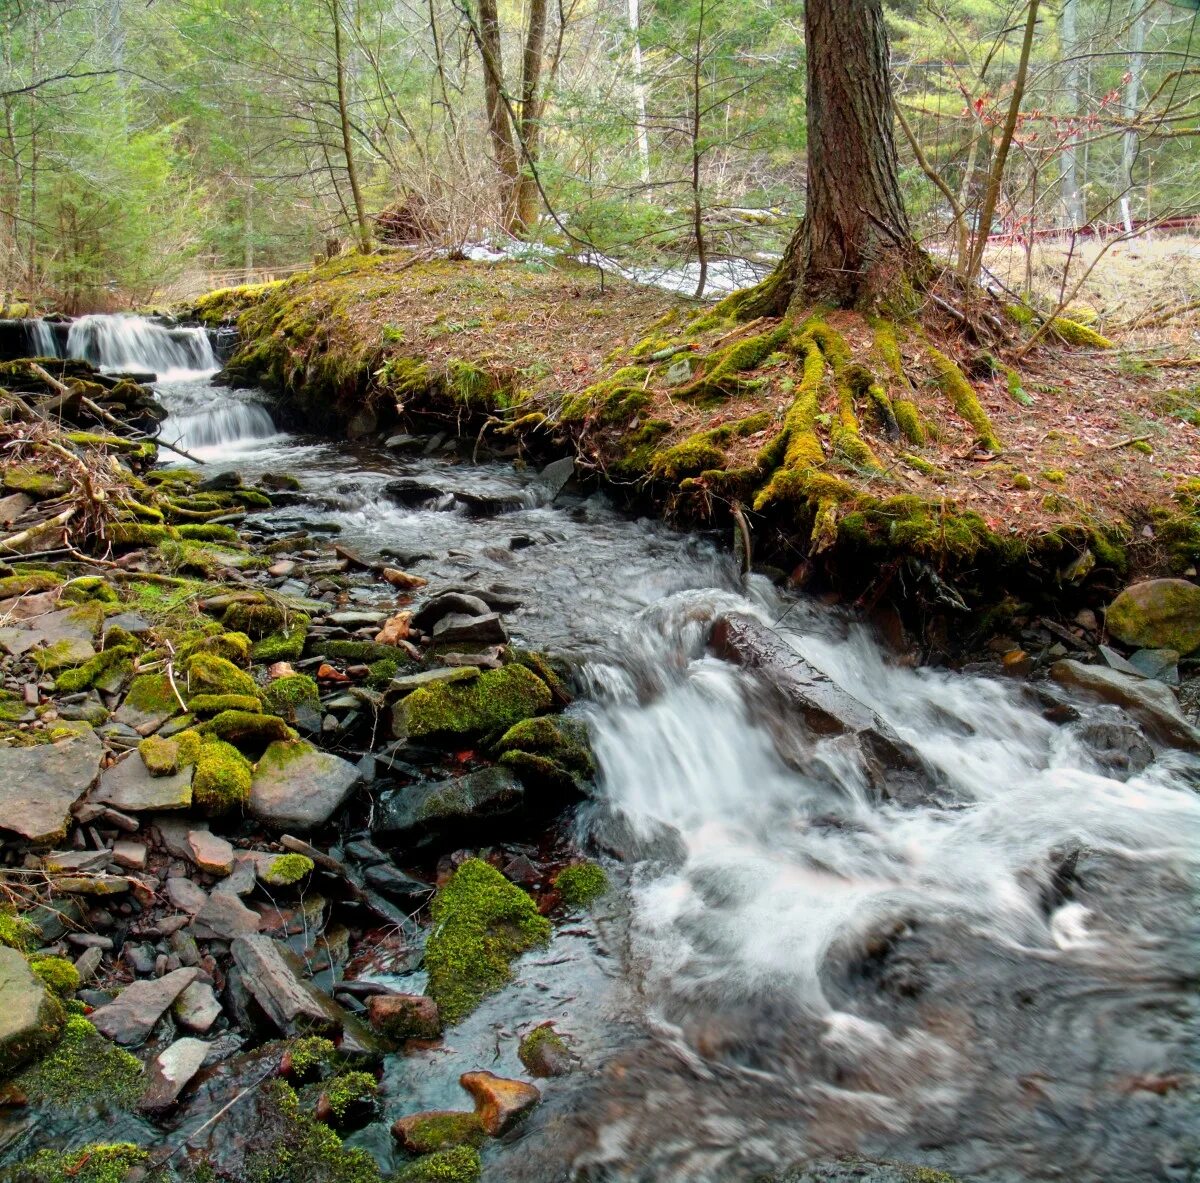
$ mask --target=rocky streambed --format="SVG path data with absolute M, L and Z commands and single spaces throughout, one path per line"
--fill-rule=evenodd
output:
M 260 394 L 217 390 L 204 368 L 157 381 L 168 439 L 205 465 L 152 468 L 126 453 L 144 509 L 95 563 L 80 553 L 10 561 L 0 583 L 0 829 L 4 831 L 0 1155 L 11 1178 L 96 1182 L 148 1176 L 239 1180 L 838 1178 L 1188 1178 L 1195 1167 L 1195 917 L 1197 733 L 1170 684 L 1189 690 L 1196 613 L 1188 580 L 1127 593 L 1115 641 L 1096 619 L 1013 618 L 966 675 L 920 670 L 881 649 L 857 620 L 739 572 L 719 543 L 628 518 L 573 479 L 570 461 L 525 469 L 444 432 L 349 446 L 279 433 Z M 26 514 L 49 516 L 55 494 L 25 485 Z

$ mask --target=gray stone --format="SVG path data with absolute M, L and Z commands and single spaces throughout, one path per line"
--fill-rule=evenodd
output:
M 441 594 L 431 599 L 415 612 L 411 622 L 412 628 L 428 633 L 442 618 L 453 614 L 471 617 L 489 615 L 493 610 L 488 602 L 476 595 L 464 592 L 449 591 Z
M 197 939 L 231 940 L 236 937 L 257 932 L 260 924 L 260 917 L 244 905 L 236 894 L 227 892 L 213 892 L 197 912 L 192 922 L 192 932 Z
M 1115 650 L 1108 646 L 1101 644 L 1097 648 L 1102 659 L 1109 668 L 1133 677 L 1146 677 L 1140 671 Z
M 238 1053 L 245 1043 L 245 1037 L 231 1033 L 222 1036 L 212 1041 L 207 1045 L 208 1049 L 203 1066 L 208 1067 L 220 1063 Z
M 449 683 L 472 680 L 478 677 L 481 672 L 478 667 L 464 666 L 460 667 L 445 667 L 398 675 L 391 680 L 388 688 L 391 693 L 403 695 L 424 686 L 444 682 Z
M 196 1038 L 186 1037 L 174 1042 L 155 1058 L 148 1070 L 149 1082 L 139 1102 L 139 1108 L 148 1112 L 159 1112 L 173 1105 L 180 1093 L 202 1067 L 208 1050 L 208 1044 Z
M 141 870 L 145 868 L 147 859 L 147 848 L 143 843 L 127 840 L 119 840 L 113 843 L 112 852 L 112 858 L 119 866 L 133 870 Z
M 373 832 L 392 835 L 442 835 L 471 827 L 490 824 L 518 813 L 525 804 L 525 793 L 522 784 L 507 768 L 497 766 L 479 770 L 461 777 L 428 784 L 417 784 L 386 792 L 380 797 Z
M 131 634 L 139 634 L 151 631 L 152 627 L 151 623 L 138 614 L 126 612 L 106 618 L 102 627 L 102 635 L 106 636 L 111 630 L 119 628 Z
M 167 815 L 153 819 L 153 825 L 163 846 L 167 852 L 177 858 L 190 859 L 191 849 L 188 843 L 188 835 L 203 827 L 203 826 L 183 818 Z
M 190 766 L 172 775 L 155 777 L 150 774 L 138 754 L 132 753 L 103 772 L 98 789 L 92 794 L 92 801 L 109 805 L 122 810 L 136 812 L 179 810 L 190 808 L 192 800 L 191 783 L 194 769 Z
M 250 813 L 267 823 L 279 828 L 306 830 L 323 825 L 345 801 L 361 778 L 356 766 L 330 753 L 321 751 L 305 741 L 281 742 L 270 744 L 255 768 L 249 804 Z
M 1051 676 L 1061 684 L 1090 692 L 1105 701 L 1121 707 L 1163 742 L 1190 750 L 1200 750 L 1200 732 L 1185 719 L 1173 692 L 1160 682 L 1136 677 L 1097 665 L 1086 665 L 1070 659 L 1056 662 L 1051 668 Z
M 123 960 L 138 974 L 148 976 L 154 972 L 157 954 L 153 946 L 148 944 L 129 941 L 123 946 L 121 954 Z
M 432 637 L 437 644 L 460 644 L 465 643 L 478 644 L 505 643 L 509 638 L 498 613 L 490 613 L 480 616 L 470 616 L 452 613 L 439 620 L 433 627 Z
M 173 1011 L 180 1024 L 189 1030 L 201 1034 L 207 1033 L 220 1016 L 221 1008 L 212 986 L 206 982 L 195 981 L 182 991 L 173 1005 Z
M 187 966 L 197 966 L 201 964 L 202 959 L 200 951 L 194 936 L 189 932 L 182 928 L 170 934 L 168 941 L 173 956 L 177 957 L 180 965 Z
M 275 1026 L 286 1035 L 334 1030 L 340 1025 L 331 1009 L 337 1006 L 303 979 L 299 959 L 283 943 L 261 934 L 237 937 L 231 948 L 233 959 L 241 974 L 243 982 Z
M 6 1078 L 18 1067 L 42 1051 L 57 1038 L 64 1021 L 64 1016 L 60 1005 L 50 997 L 43 982 L 30 968 L 24 957 L 16 950 L 0 945 L 0 1075 Z
M 575 463 L 573 457 L 565 457 L 550 463 L 543 468 L 540 474 L 540 480 L 547 488 L 553 501 L 575 474 Z
M 48 871 L 57 872 L 83 872 L 97 870 L 107 867 L 110 860 L 110 853 L 106 850 L 87 850 L 73 851 L 51 851 L 41 857 L 42 866 Z
M 50 842 L 66 833 L 71 808 L 96 780 L 104 747 L 90 728 L 79 725 L 79 733 L 53 743 L 24 747 L 0 747 L 0 828 L 35 842 Z
M 5 627 L 0 629 L 0 650 L 13 656 L 19 656 L 36 646 L 38 638 L 35 633 L 24 627 Z
M 102 961 L 103 952 L 100 948 L 93 946 L 85 949 L 75 962 L 75 967 L 80 976 L 81 984 L 86 984 L 94 976 Z
M 148 1036 L 161 1016 L 173 1003 L 182 991 L 196 979 L 199 970 L 193 968 L 181 968 L 159 979 L 138 981 L 127 986 L 117 998 L 96 1010 L 89 1018 L 100 1032 L 116 1042 L 128 1045 L 139 1043 Z
M 257 863 L 256 852 L 239 852 L 235 855 L 232 872 L 214 888 L 214 892 L 226 892 L 241 896 L 247 895 L 254 890 L 257 880 Z
M 0 524 L 8 527 L 16 523 L 20 518 L 33 504 L 32 498 L 21 492 L 15 492 L 0 498 Z
M 327 618 L 329 622 L 339 627 L 353 629 L 382 625 L 388 617 L 388 613 L 384 611 L 356 609 L 349 609 L 332 613 Z
M 173 906 L 194 915 L 207 903 L 208 895 L 199 885 L 184 877 L 167 878 L 165 889 L 168 899 Z
M 1128 663 L 1134 671 L 1144 677 L 1159 681 L 1169 686 L 1178 686 L 1180 682 L 1178 663 L 1180 655 L 1175 649 L 1141 649 L 1129 656 Z

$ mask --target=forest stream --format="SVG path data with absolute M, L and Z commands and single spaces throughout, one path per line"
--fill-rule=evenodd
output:
M 533 1019 L 555 1021 L 579 1066 L 543 1086 L 543 1103 L 519 1129 L 484 1152 L 487 1180 L 738 1180 L 849 1154 L 928 1165 L 966 1178 L 994 1180 L 1192 1180 L 1197 1160 L 1196 872 L 1200 869 L 1200 758 L 1156 745 L 1122 764 L 1111 759 L 1111 737 L 1130 730 L 1119 707 L 1086 703 L 1046 684 L 904 667 L 854 617 L 740 572 L 722 539 L 675 531 L 507 463 L 467 464 L 429 442 L 414 452 L 288 434 L 275 428 L 267 395 L 213 384 L 219 365 L 203 330 L 169 331 L 133 318 L 86 317 L 73 325 L 67 350 L 109 369 L 151 371 L 168 416 L 160 435 L 221 470 L 298 476 L 306 494 L 255 519 L 265 532 L 325 531 L 370 560 L 386 556 L 437 587 L 488 586 L 513 600 L 506 620 L 514 641 L 570 663 L 580 694 L 568 712 L 585 722 L 599 768 L 590 796 L 565 823 L 580 844 L 600 854 L 615 887 L 589 916 L 557 924 L 549 948 L 525 955 L 511 982 L 432 1048 L 387 1057 L 381 1119 L 345 1139 L 396 1167 L 389 1122 L 410 1111 L 456 1107 L 459 1072 L 481 1067 L 519 1076 L 514 1029 Z M 709 642 L 715 623 L 727 622 L 783 655 L 799 655 L 911 756 L 901 790 L 880 783 L 847 738 L 813 731 L 768 662 L 731 661 Z M 379 966 L 360 975 L 419 993 L 421 968 Z M 347 826 L 365 823 L 389 780 L 382 773 L 353 806 Z M 172 1142 L 200 1129 L 211 1115 L 195 1103 L 174 1118 Z M 426 494 L 400 505 L 383 487 L 402 478 Z M 61 1130 L 57 1136 L 81 1143 L 87 1131 Z M 23 1138 L 5 1133 L 6 1158 Z

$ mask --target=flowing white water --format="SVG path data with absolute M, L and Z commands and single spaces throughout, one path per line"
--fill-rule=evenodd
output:
M 67 356 L 86 360 L 106 371 L 153 371 L 162 382 L 178 381 L 214 373 L 219 368 L 207 332 L 201 328 L 167 328 L 143 317 L 128 315 L 115 316 L 98 314 L 80 317 L 71 324 L 67 344 Z
M 30 341 L 30 345 L 33 356 L 42 357 L 57 357 L 59 353 L 57 337 L 51 324 L 41 318 L 35 318 L 26 321 L 26 328 Z

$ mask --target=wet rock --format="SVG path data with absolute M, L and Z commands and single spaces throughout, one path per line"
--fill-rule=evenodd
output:
M 20 1066 L 42 1052 L 57 1039 L 65 1020 L 61 1005 L 49 994 L 44 983 L 30 968 L 24 957 L 16 950 L 0 945 L 0 1078 L 8 1077 Z
M 1051 676 L 1059 683 L 1092 693 L 1103 700 L 1120 706 L 1163 742 L 1190 750 L 1200 750 L 1200 732 L 1186 720 L 1172 691 L 1161 683 L 1132 676 L 1097 665 L 1087 665 L 1068 659 L 1056 662 L 1051 668 Z
M 191 807 L 193 767 L 189 766 L 176 773 L 165 776 L 152 776 L 138 753 L 131 753 L 104 771 L 99 786 L 90 797 L 93 802 L 107 804 L 121 810 L 135 812 L 183 810 Z
M 463 776 L 433 783 L 412 785 L 383 794 L 379 800 L 373 832 L 394 835 L 443 835 L 464 831 L 512 817 L 524 809 L 525 791 L 521 782 L 508 769 L 497 766 L 476 771 Z
M 567 1045 L 551 1024 L 547 1023 L 534 1028 L 521 1040 L 518 1050 L 518 1057 L 531 1075 L 539 1077 L 555 1077 L 569 1074 L 574 1066 L 573 1058 Z
M 488 602 L 478 596 L 469 593 L 452 591 L 443 593 L 426 602 L 414 615 L 411 623 L 414 629 L 428 634 L 438 622 L 451 614 L 464 615 L 470 617 L 487 615 L 495 610 Z
M 305 741 L 285 741 L 271 744 L 255 768 L 249 804 L 250 813 L 277 828 L 307 830 L 325 824 L 344 802 L 361 779 L 356 766 L 330 753 L 319 750 Z
M 367 1015 L 372 1028 L 388 1039 L 398 1042 L 409 1038 L 424 1039 L 435 1039 L 441 1034 L 441 1023 L 436 1002 L 428 996 L 408 994 L 380 994 L 367 998 Z
M 866 705 L 854 698 L 790 647 L 775 633 L 749 616 L 730 614 L 715 621 L 709 646 L 725 660 L 767 674 L 770 692 L 779 695 L 801 714 L 811 731 L 820 736 L 852 736 L 873 788 L 881 796 L 906 804 L 919 804 L 942 792 L 945 780 L 921 756 Z
M 126 987 L 116 999 L 95 1011 L 89 1018 L 101 1033 L 116 1042 L 128 1045 L 139 1043 L 147 1037 L 164 1012 L 171 1006 L 182 991 L 196 979 L 199 970 L 193 968 L 180 968 L 154 981 L 136 981 Z
M 337 1012 L 342 1009 L 303 979 L 299 961 L 287 946 L 262 934 L 238 937 L 230 948 L 234 961 L 241 974 L 243 984 L 275 1026 L 286 1035 L 327 1032 L 338 1029 Z
M 1085 747 L 1104 775 L 1123 782 L 1145 770 L 1154 760 L 1154 751 L 1138 727 L 1125 720 L 1093 720 L 1079 724 L 1074 730 L 1077 739 Z
M 368 866 L 363 876 L 368 885 L 389 898 L 416 905 L 424 901 L 433 892 L 433 888 L 421 881 L 412 877 L 385 861 Z
M 139 1109 L 152 1113 L 161 1112 L 174 1104 L 179 1094 L 194 1077 L 203 1065 L 209 1046 L 200 1039 L 186 1037 L 174 1042 L 155 1058 L 148 1068 L 149 1082 L 138 1104 Z
M 499 1137 L 512 1128 L 540 1102 L 541 1094 L 537 1088 L 527 1083 L 497 1076 L 489 1071 L 463 1073 L 459 1082 L 475 1100 L 476 1114 L 486 1132 L 493 1137 Z
M 394 1122 L 391 1128 L 392 1135 L 401 1146 L 411 1154 L 419 1155 L 436 1154 L 458 1146 L 480 1144 L 487 1136 L 475 1112 L 443 1110 L 431 1110 L 401 1117 Z
M 422 505 L 429 501 L 445 496 L 444 490 L 426 481 L 413 477 L 402 477 L 385 484 L 379 492 L 399 505 L 410 508 Z
M 188 833 L 186 842 L 191 859 L 199 869 L 221 877 L 230 874 L 233 868 L 234 848 L 227 840 L 206 830 L 193 830 Z
M 507 643 L 508 636 L 498 613 L 490 613 L 480 616 L 470 616 L 452 613 L 443 617 L 433 626 L 432 637 L 436 644 L 478 644 Z
M 71 808 L 95 782 L 104 748 L 100 741 L 88 727 L 73 735 L 50 744 L 40 744 L 24 748 L 0 746 L 0 829 L 36 842 L 49 842 L 64 834 L 67 828 Z
M 575 474 L 575 463 L 573 457 L 565 457 L 547 464 L 539 475 L 540 482 L 547 488 L 551 500 L 555 499 Z
M 1117 651 L 1106 645 L 1099 645 L 1098 651 L 1101 658 L 1109 668 L 1128 675 L 1139 677 L 1143 676 L 1137 668 L 1132 665 Z
M 1200 586 L 1183 579 L 1155 579 L 1134 584 L 1122 591 L 1108 607 L 1105 622 L 1108 632 L 1122 642 L 1138 648 L 1173 649 L 1185 656 L 1200 647 Z
M 255 933 L 260 929 L 260 916 L 246 906 L 236 894 L 227 892 L 213 892 L 194 916 L 191 929 L 197 939 L 232 940 L 237 937 Z
M 402 590 L 415 590 L 427 585 L 428 580 L 424 578 L 393 567 L 384 567 L 380 573 L 383 579 L 391 585 Z

